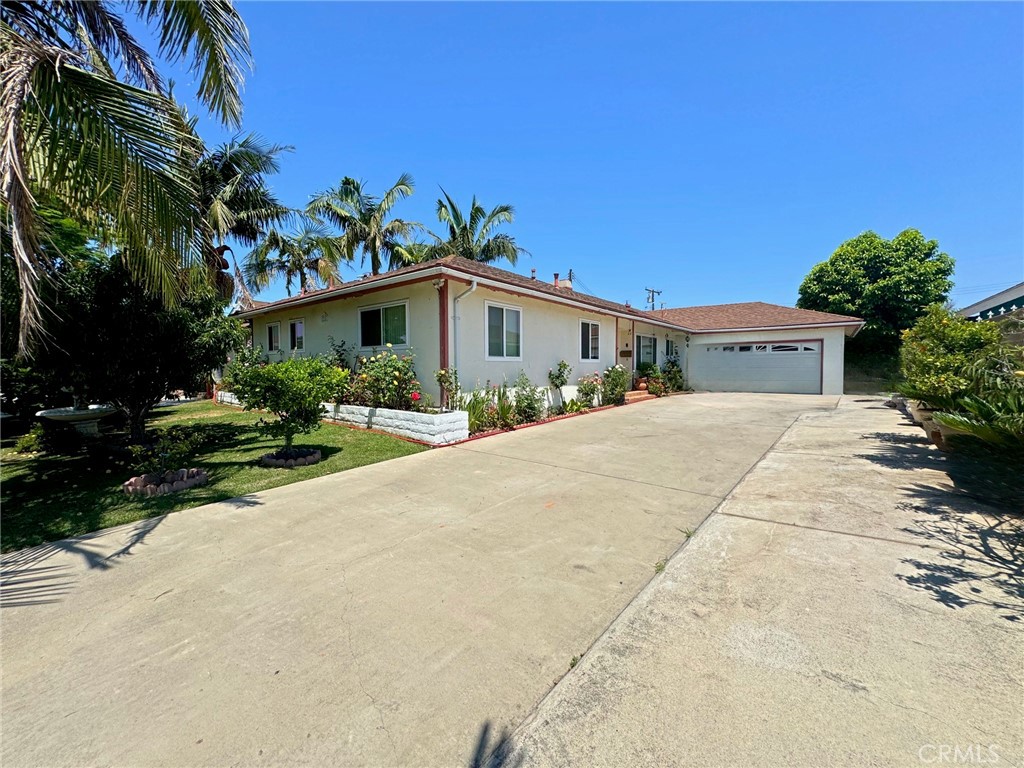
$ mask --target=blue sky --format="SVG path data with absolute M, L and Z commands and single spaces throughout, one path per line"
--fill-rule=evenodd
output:
M 588 289 L 606 298 L 641 304 L 645 287 L 658 288 L 666 306 L 756 300 L 792 304 L 804 274 L 845 240 L 869 228 L 889 238 L 904 228 L 916 227 L 957 259 L 955 302 L 964 305 L 1024 277 L 1024 4 L 808 4 L 572 4 L 298 3 L 242 2 L 239 7 L 250 29 L 256 69 L 246 83 L 244 128 L 295 147 L 272 185 L 285 202 L 297 207 L 347 174 L 363 179 L 378 194 L 408 170 L 416 179 L 417 191 L 395 214 L 436 227 L 435 204 L 440 185 L 466 206 L 475 192 L 485 205 L 514 204 L 518 221 L 507 229 L 531 254 L 517 268 L 545 278 L 574 269 Z M 224 130 L 204 119 L 200 129 L 209 144 L 226 137 Z M 179 97 L 188 91 L 188 77 L 177 73 Z M 262 298 L 284 296 L 283 286 L 274 286 Z

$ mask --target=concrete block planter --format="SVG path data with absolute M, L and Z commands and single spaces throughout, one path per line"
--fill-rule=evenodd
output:
M 227 391 L 218 390 L 216 393 L 216 402 L 221 404 L 232 405 L 241 407 L 242 404 L 234 393 Z
M 268 467 L 291 468 L 298 466 L 314 465 L 322 459 L 321 450 L 297 448 L 290 451 L 279 451 L 266 454 L 261 457 L 261 465 Z
M 208 483 L 208 474 L 204 469 L 192 468 L 190 469 L 169 470 L 163 473 L 149 473 L 134 477 L 122 484 L 123 491 L 128 495 L 150 496 L 163 495 Z
M 351 405 L 337 405 L 324 403 L 326 418 L 338 422 L 386 432 L 435 445 L 444 445 L 464 440 L 469 437 L 468 413 L 464 411 L 449 411 L 436 413 L 398 410 Z

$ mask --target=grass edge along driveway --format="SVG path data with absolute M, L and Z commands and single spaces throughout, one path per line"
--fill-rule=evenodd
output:
M 266 468 L 258 465 L 259 456 L 280 446 L 277 441 L 262 436 L 255 427 L 262 415 L 204 401 L 159 408 L 149 428 L 186 425 L 202 431 L 210 442 L 188 464 L 208 470 L 209 484 L 160 497 L 127 497 L 120 484 L 137 472 L 111 461 L 108 452 L 96 451 L 70 456 L 41 454 L 27 455 L 13 453 L 13 440 L 5 440 L 0 458 L 0 550 L 7 552 L 244 495 L 427 450 L 423 446 L 385 435 L 326 423 L 310 434 L 297 436 L 295 445 L 317 447 L 324 459 L 316 465 L 291 468 Z

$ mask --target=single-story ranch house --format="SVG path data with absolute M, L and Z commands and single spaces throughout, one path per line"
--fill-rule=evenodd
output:
M 755 302 L 647 311 L 577 292 L 567 281 L 544 281 L 455 256 L 422 263 L 269 303 L 261 303 L 237 315 L 250 321 L 254 344 L 262 347 L 272 361 L 293 354 L 330 353 L 332 342 L 344 341 L 350 351 L 366 356 L 390 343 L 396 352 L 411 352 L 425 392 L 440 397 L 433 373 L 440 368 L 456 367 L 464 390 L 514 379 L 524 370 L 535 385 L 546 386 L 548 371 L 564 359 L 572 365 L 571 385 L 580 377 L 619 363 L 632 370 L 643 361 L 661 365 L 667 355 L 677 355 L 689 385 L 695 390 L 839 394 L 843 391 L 844 342 L 864 325 L 858 318 Z M 576 387 L 569 386 L 565 397 L 574 396 Z

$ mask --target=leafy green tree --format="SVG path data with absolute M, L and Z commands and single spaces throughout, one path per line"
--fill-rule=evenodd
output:
M 518 246 L 512 236 L 494 231 L 497 227 L 514 222 L 514 208 L 510 205 L 498 205 L 488 211 L 473 197 L 467 217 L 452 198 L 442 189 L 443 198 L 437 201 L 437 219 L 448 228 L 447 239 L 436 236 L 437 242 L 430 254 L 434 259 L 454 255 L 480 262 L 488 263 L 504 259 L 514 266 L 520 255 L 528 255 L 528 251 Z
M 339 369 L 321 357 L 296 357 L 269 364 L 256 362 L 246 359 L 238 363 L 233 363 L 228 372 L 233 392 L 244 405 L 245 410 L 265 410 L 277 415 L 277 421 L 265 421 L 259 426 L 269 436 L 283 438 L 285 452 L 292 449 L 295 435 L 310 432 L 320 427 L 323 416 L 323 402 L 341 400 L 348 386 L 349 372 Z
M 843 243 L 828 260 L 815 265 L 800 286 L 797 307 L 860 317 L 866 321 L 864 328 L 851 342 L 851 351 L 892 355 L 899 349 L 901 331 L 911 327 L 930 305 L 945 302 L 952 287 L 951 277 L 955 260 L 939 250 L 938 241 L 925 239 L 919 231 L 908 228 L 889 241 L 869 231 Z
M 341 261 L 348 258 L 343 239 L 335 234 L 326 226 L 306 221 L 291 235 L 272 228 L 247 258 L 244 269 L 244 279 L 256 292 L 265 288 L 275 279 L 284 278 L 288 297 L 292 295 L 292 282 L 297 279 L 300 293 L 316 289 L 322 285 L 338 279 L 338 268 Z
M 342 242 L 349 259 L 353 259 L 357 251 L 362 253 L 363 264 L 369 256 L 372 274 L 379 275 L 386 261 L 388 270 L 404 266 L 402 248 L 421 227 L 419 223 L 396 218 L 388 218 L 397 202 L 414 194 L 414 180 L 409 174 L 404 174 L 380 199 L 365 192 L 363 182 L 346 176 L 339 186 L 317 194 L 306 208 L 308 215 L 325 220 L 343 230 Z
M 213 2 L 130 2 L 116 9 L 106 0 L 83 2 L 5 2 L 0 23 L 0 122 L 5 127 L 0 142 L 0 194 L 9 207 L 7 220 L 20 290 L 20 352 L 28 355 L 43 323 L 40 284 L 52 276 L 52 257 L 41 244 L 40 221 L 35 211 L 37 197 L 54 197 L 70 215 L 124 248 L 124 264 L 151 290 L 172 301 L 181 293 L 180 269 L 202 263 L 205 237 L 194 170 L 203 147 L 191 122 L 173 100 L 149 53 L 130 32 L 123 14 L 125 10 L 158 34 L 158 55 L 171 62 L 187 61 L 196 81 L 200 100 L 225 124 L 240 124 L 242 69 L 250 65 L 249 33 L 229 0 Z
M 212 369 L 223 364 L 229 352 L 242 346 L 246 337 L 239 320 L 224 316 L 224 303 L 207 283 L 196 280 L 192 287 L 183 287 L 181 299 L 171 307 L 150 292 L 132 275 L 127 260 L 118 255 L 67 272 L 61 290 L 53 296 L 52 313 L 45 326 L 48 342 L 31 362 L 34 369 L 51 372 L 70 385 L 78 400 L 113 404 L 127 416 L 132 442 L 142 442 L 145 437 L 145 422 L 152 408 L 171 391 L 181 389 L 193 394 L 204 389 Z
M 223 253 L 232 252 L 234 285 L 228 284 L 224 292 L 229 295 L 235 290 L 240 291 L 243 308 L 252 308 L 252 298 L 232 251 L 225 243 L 230 238 L 249 248 L 256 246 L 271 227 L 278 226 L 290 219 L 293 212 L 281 203 L 268 187 L 265 177 L 280 171 L 279 155 L 292 147 L 268 143 L 256 133 L 250 133 L 244 136 L 237 136 L 213 149 L 204 153 L 197 166 L 200 206 L 207 224 L 210 241 L 204 251 L 212 255 L 208 260 L 216 272 L 228 268 Z

